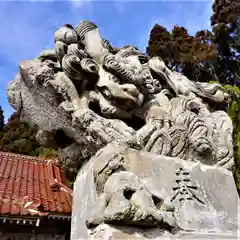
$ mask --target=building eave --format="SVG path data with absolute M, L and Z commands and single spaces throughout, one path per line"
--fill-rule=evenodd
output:
M 40 222 L 41 218 L 40 216 L 9 216 L 5 215 L 7 216 L 0 216 L 0 224 L 8 223 L 13 224 L 20 225 L 29 225 L 33 226 L 33 225 L 38 227 Z
M 46 217 L 49 219 L 51 219 L 64 220 L 71 221 L 71 215 L 67 215 L 55 214 L 50 214 Z

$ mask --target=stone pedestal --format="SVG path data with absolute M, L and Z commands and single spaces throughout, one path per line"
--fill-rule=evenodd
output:
M 98 153 L 81 169 L 75 182 L 74 191 L 71 240 L 90 239 L 237 239 L 237 233 L 239 221 L 239 199 L 232 174 L 231 172 L 223 168 L 207 166 L 197 162 L 195 163 L 184 160 L 158 155 L 110 144 L 104 148 Z M 96 166 L 103 166 L 113 158 L 113 154 L 123 156 L 122 162 L 126 170 L 133 172 L 141 179 L 152 194 L 165 200 L 173 202 L 175 206 L 174 215 L 177 221 L 179 228 L 175 233 L 170 233 L 164 230 L 153 228 L 147 228 L 124 226 L 120 224 L 111 225 L 101 224 L 95 228 L 91 229 L 87 229 L 85 222 L 94 210 L 94 206 L 98 203 L 98 197 L 93 176 L 93 172 Z
M 236 232 L 228 233 L 217 233 L 195 232 L 191 232 L 181 231 L 171 236 L 168 232 L 162 231 L 158 229 L 141 230 L 128 227 L 127 229 L 123 227 L 110 226 L 105 224 L 98 227 L 95 231 L 91 233 L 87 239 L 95 240 L 99 239 L 110 240 L 119 240 L 123 239 L 130 240 L 143 240 L 152 239 L 157 240 L 155 239 L 168 240 L 204 240 L 211 239 L 220 240 L 218 239 L 232 240 L 239 239 L 240 235 Z M 80 239 L 82 238 L 77 238 Z

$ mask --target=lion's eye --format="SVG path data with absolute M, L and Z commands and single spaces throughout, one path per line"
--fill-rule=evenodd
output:
M 144 64 L 148 62 L 148 61 L 147 57 L 139 56 L 138 58 L 141 64 Z

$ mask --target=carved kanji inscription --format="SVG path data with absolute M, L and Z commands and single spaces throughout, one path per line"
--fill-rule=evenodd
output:
M 173 190 L 175 193 L 171 200 L 172 201 L 179 201 L 180 203 L 185 201 L 188 200 L 195 200 L 205 205 L 205 203 L 199 197 L 198 198 L 194 192 L 198 189 L 198 188 L 192 184 L 191 179 L 190 173 L 189 171 L 182 168 L 178 168 L 176 172 L 177 179 L 175 181 L 177 185 L 175 186 L 177 187 L 173 187 Z

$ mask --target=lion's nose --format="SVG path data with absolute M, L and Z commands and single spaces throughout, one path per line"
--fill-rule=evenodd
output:
M 124 85 L 120 85 L 120 87 L 121 89 L 134 97 L 138 97 L 139 93 L 139 92 L 136 86 L 132 84 L 122 84 Z

